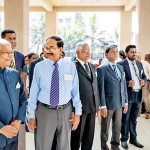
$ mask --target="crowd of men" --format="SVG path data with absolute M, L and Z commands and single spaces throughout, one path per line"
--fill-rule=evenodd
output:
M 73 62 L 65 59 L 65 54 L 63 51 L 64 42 L 59 36 L 50 36 L 43 45 L 42 50 L 42 55 L 38 58 L 34 52 L 26 56 L 16 50 L 16 34 L 14 30 L 10 29 L 2 30 L 0 44 L 0 104 L 0 150 L 25 150 L 25 130 L 34 131 L 35 146 L 35 150 L 92 150 L 95 128 L 95 119 L 97 115 L 101 120 L 101 131 L 100 136 L 101 144 L 98 149 L 105 150 L 120 150 L 120 143 L 123 149 L 129 149 L 128 142 L 139 148 L 145 147 L 137 140 L 137 133 L 136 129 L 138 116 L 141 108 L 141 104 L 144 99 L 145 104 L 146 114 L 145 118 L 150 120 L 150 54 L 146 54 L 145 61 L 141 59 L 141 55 L 138 53 L 135 45 L 128 45 L 125 50 L 118 52 L 117 45 L 111 45 L 107 47 L 105 51 L 106 61 L 96 69 L 94 65 L 88 61 L 90 57 L 91 51 L 89 44 L 82 41 L 76 45 L 76 57 Z M 110 123 L 112 120 L 112 135 L 110 143 L 111 147 L 107 146 Z M 117 62 L 120 53 L 122 60 Z M 26 122 L 26 129 L 24 124 Z

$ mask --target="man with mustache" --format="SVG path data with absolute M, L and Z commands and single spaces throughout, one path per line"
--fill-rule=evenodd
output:
M 78 77 L 75 65 L 73 62 L 66 61 L 66 60 L 61 58 L 64 43 L 60 37 L 55 36 L 51 36 L 46 40 L 46 44 L 45 48 L 47 52 L 48 59 L 40 62 L 35 66 L 34 70 L 33 79 L 30 91 L 29 110 L 29 121 L 28 126 L 33 132 L 36 127 L 37 129 L 36 146 L 36 150 L 47 150 L 51 149 L 52 145 L 53 139 L 55 132 L 57 133 L 57 144 L 58 150 L 70 150 L 70 143 L 71 129 L 76 130 L 80 121 L 80 116 L 82 112 L 81 107 L 82 107 L 81 102 L 79 98 L 79 92 Z M 72 119 L 70 120 L 72 112 L 72 103 L 75 108 L 75 116 L 73 120 L 73 126 L 71 123 Z

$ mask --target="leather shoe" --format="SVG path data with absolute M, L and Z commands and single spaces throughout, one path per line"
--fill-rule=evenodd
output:
M 144 146 L 137 141 L 132 142 L 134 141 L 129 141 L 129 143 L 135 145 L 136 147 L 143 148 Z
M 126 150 L 128 149 L 128 145 L 127 142 L 121 142 L 121 146 Z
M 150 119 L 150 115 L 148 114 L 146 114 L 145 119 Z
M 122 150 L 118 147 L 114 148 L 112 147 L 111 146 L 110 150 Z

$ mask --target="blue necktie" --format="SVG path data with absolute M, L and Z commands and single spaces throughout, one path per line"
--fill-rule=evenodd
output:
M 119 81 L 120 81 L 120 78 L 118 74 L 117 70 L 116 66 L 117 67 L 116 65 L 112 65 L 115 73 Z
M 53 65 L 55 66 L 52 76 L 51 84 L 50 97 L 50 105 L 54 107 L 58 106 L 59 102 L 59 76 L 58 67 L 58 63 L 54 63 Z

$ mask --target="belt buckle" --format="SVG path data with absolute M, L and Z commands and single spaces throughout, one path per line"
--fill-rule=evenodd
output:
M 59 110 L 63 110 L 64 107 L 62 106 L 57 106 L 56 109 Z

